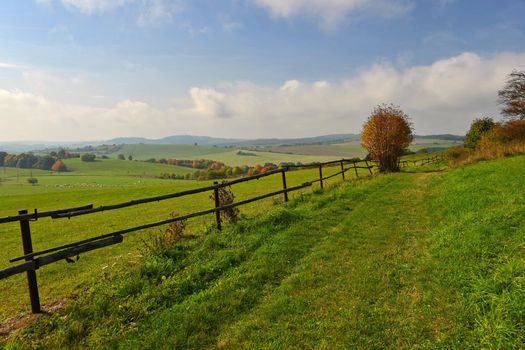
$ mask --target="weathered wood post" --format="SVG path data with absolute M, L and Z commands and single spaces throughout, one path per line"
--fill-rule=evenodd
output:
M 367 160 L 365 160 L 366 167 L 368 168 L 370 175 L 374 175 L 372 173 L 372 171 Z
M 36 270 L 27 270 L 27 276 L 28 286 L 32 313 L 42 313 L 40 302 L 37 280 L 36 274 Z M 23 250 L 24 255 L 31 254 L 33 251 L 31 234 L 29 220 L 25 219 L 20 221 L 21 234 L 22 238 Z M 27 210 L 20 210 L 18 214 L 22 215 L 29 213 Z M 28 261 L 34 260 L 30 257 L 24 260 Z
M 214 194 L 215 208 L 219 208 L 220 206 L 219 189 L 218 185 L 220 184 L 216 181 L 214 183 L 215 187 L 214 190 Z M 217 228 L 219 231 L 222 230 L 220 209 L 215 212 L 216 218 L 216 222 Z
M 320 184 L 320 188 L 323 189 L 324 187 L 323 183 L 323 179 L 322 164 L 319 165 L 319 170 Z
M 287 202 L 288 202 L 289 198 L 288 197 L 287 187 L 286 178 L 286 170 L 289 168 L 284 168 L 282 172 L 282 178 L 283 190 L 285 190 L 284 195 L 284 201 Z
M 342 159 L 340 162 L 341 169 L 342 179 L 344 182 L 345 178 L 344 163 Z
M 353 164 L 355 172 L 356 177 L 359 177 L 357 168 L 356 163 L 354 160 Z

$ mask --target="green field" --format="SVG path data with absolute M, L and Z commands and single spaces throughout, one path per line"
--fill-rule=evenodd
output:
M 304 163 L 319 162 L 344 158 L 363 157 L 367 154 L 358 141 L 348 142 L 349 143 L 339 144 L 284 146 L 263 146 L 255 150 L 249 150 L 256 156 L 238 155 L 238 149 L 208 146 L 129 144 L 124 145 L 119 151 L 108 156 L 116 158 L 118 154 L 124 154 L 127 158 L 130 154 L 134 159 L 142 160 L 166 158 L 185 159 L 208 159 L 222 162 L 230 166 L 241 165 L 251 165 L 269 163 L 278 164 L 282 162 L 300 162 Z M 416 139 L 409 149 L 414 151 L 430 147 L 450 147 L 456 144 L 448 140 Z
M 267 152 L 250 152 L 255 154 L 255 156 L 237 155 L 238 150 L 234 148 L 226 148 L 206 146 L 178 145 L 160 145 L 138 144 L 126 144 L 117 152 L 108 156 L 116 158 L 118 154 L 124 154 L 127 158 L 130 154 L 134 159 L 145 160 L 152 158 L 161 159 L 159 158 L 191 159 L 207 159 L 222 162 L 229 166 L 244 165 L 250 165 L 269 163 L 278 164 L 282 162 L 300 162 L 304 163 L 319 162 L 337 159 L 342 157 L 287 154 Z
M 176 180 L 163 180 L 152 177 L 163 172 L 173 172 L 178 169 L 184 173 L 193 169 L 168 165 L 110 159 L 104 159 L 93 162 L 82 162 L 78 159 L 69 159 L 65 162 L 72 172 L 54 173 L 48 171 L 6 168 L 0 171 L 0 216 L 15 215 L 19 209 L 51 210 L 88 204 L 101 205 L 185 190 L 209 185 L 210 181 Z M 43 219 L 31 224 L 35 249 L 43 249 L 99 234 L 167 218 L 172 211 L 182 214 L 210 208 L 214 204 L 209 198 L 210 192 L 193 196 L 149 204 L 127 209 L 66 220 Z M 123 244 L 85 255 L 78 264 L 56 263 L 38 272 L 39 277 L 42 281 L 41 291 L 43 303 L 49 303 L 81 289 L 84 283 L 108 271 L 105 267 L 135 259 L 143 245 L 141 240 L 146 233 L 142 232 L 128 236 Z M 28 309 L 28 302 L 25 279 L 23 274 L 0 282 L 0 295 L 7 296 L 0 299 L 0 319 Z M 280 174 L 253 182 L 236 185 L 233 189 L 238 201 L 282 188 Z M 1 267 L 8 266 L 8 259 L 19 255 L 21 251 L 19 227 L 17 223 L 0 225 L 0 235 L 4 237 L 2 250 L 0 254 Z M 298 185 L 318 177 L 318 170 L 294 171 L 288 175 L 288 186 Z M 281 201 L 281 196 L 242 207 L 242 213 L 250 215 L 256 213 L 261 207 L 269 207 L 276 200 Z M 190 221 L 190 229 L 199 232 L 213 223 L 213 215 Z M 31 175 L 40 181 L 35 187 L 27 183 L 27 178 Z M 339 168 L 327 168 L 324 175 L 335 173 Z M 336 178 L 328 182 L 333 183 L 340 180 Z M 361 175 L 365 175 L 367 171 L 361 171 Z
M 525 171 L 525 156 L 518 156 L 440 172 L 438 165 L 428 166 L 418 172 L 365 177 L 324 191 L 300 196 L 288 204 L 269 209 L 265 213 L 229 226 L 223 231 L 188 237 L 169 256 L 134 258 L 136 263 L 115 274 L 107 272 L 103 280 L 85 282 L 79 299 L 72 302 L 66 311 L 40 319 L 9 345 L 49 348 L 298 348 L 395 348 L 520 349 L 525 341 L 525 287 L 523 283 L 525 272 L 525 184 L 521 176 Z M 55 272 L 61 275 L 90 262 L 87 254 L 76 265 Z M 121 259 L 109 260 L 109 266 L 118 271 Z M 39 272 L 42 279 L 52 277 L 48 269 Z M 106 271 L 99 266 L 92 275 L 99 276 Z
M 265 146 L 258 148 L 263 151 L 283 153 L 293 155 L 305 155 L 338 157 L 340 158 L 365 157 L 367 152 L 360 146 L 360 141 L 345 142 L 347 143 L 333 144 L 307 145 L 275 146 Z M 413 151 L 417 151 L 426 148 L 448 148 L 458 144 L 454 142 L 446 140 L 434 139 L 424 139 L 416 138 L 409 149 Z

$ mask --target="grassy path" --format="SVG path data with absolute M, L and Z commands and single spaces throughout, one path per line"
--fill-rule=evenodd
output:
M 425 200 L 429 175 L 398 175 L 390 183 L 370 195 L 366 201 L 356 204 L 350 197 L 337 201 L 338 207 L 343 203 L 352 209 L 338 215 L 339 225 L 329 228 L 329 234 L 323 237 L 297 267 L 263 303 L 222 332 L 219 342 L 227 346 L 252 348 L 261 347 L 332 348 L 336 347 L 347 348 L 408 348 L 438 338 L 442 326 L 446 321 L 435 300 L 433 281 L 428 279 L 434 264 L 427 245 L 428 228 L 434 220 L 426 210 Z

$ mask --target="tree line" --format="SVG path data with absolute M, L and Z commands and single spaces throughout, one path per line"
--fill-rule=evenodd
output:
M 35 169 L 48 170 L 60 172 L 68 170 L 62 159 L 56 155 L 36 155 L 32 153 L 10 154 L 6 152 L 0 151 L 0 166 L 7 167 L 11 167 L 27 169 Z
M 232 178 L 243 176 L 251 176 L 265 173 L 280 167 L 293 166 L 299 166 L 304 165 L 300 162 L 284 162 L 277 164 L 267 162 L 263 165 L 259 164 L 252 166 L 245 165 L 239 166 L 228 166 L 221 162 L 203 159 L 197 160 L 183 160 L 167 159 L 165 164 L 169 164 L 190 167 L 199 170 L 185 174 L 186 175 L 171 173 L 161 173 L 159 178 L 166 179 L 205 180 Z

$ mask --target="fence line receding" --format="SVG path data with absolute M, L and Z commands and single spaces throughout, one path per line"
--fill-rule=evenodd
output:
M 374 174 L 371 169 L 378 166 L 369 164 L 368 160 L 342 159 L 328 162 L 286 166 L 260 174 L 227 181 L 215 182 L 209 186 L 151 197 L 138 199 L 120 203 L 95 207 L 91 204 L 77 207 L 48 211 L 39 211 L 35 208 L 32 213 L 22 209 L 15 216 L 0 217 L 0 224 L 19 221 L 22 239 L 23 255 L 9 260 L 10 263 L 25 261 L 0 270 L 0 280 L 11 276 L 25 272 L 27 276 L 29 294 L 32 313 L 42 313 L 40 302 L 36 272 L 41 267 L 62 260 L 71 261 L 71 258 L 83 253 L 123 242 L 124 235 L 133 232 L 160 226 L 205 215 L 215 214 L 216 228 L 221 231 L 222 226 L 221 211 L 271 197 L 282 195 L 285 202 L 289 200 L 288 194 L 311 186 L 319 181 L 320 189 L 324 188 L 324 181 L 340 175 L 345 181 L 345 173 L 353 169 L 358 178 L 358 169 L 367 169 L 370 175 Z M 125 208 L 148 203 L 183 197 L 208 191 L 212 191 L 215 206 L 209 209 L 116 231 L 100 235 L 39 251 L 34 251 L 32 245 L 30 222 L 49 217 L 53 219 L 69 218 Z M 240 183 L 256 180 L 280 173 L 282 180 L 282 189 L 229 204 L 220 204 L 219 189 Z M 296 186 L 288 187 L 286 174 L 294 169 L 315 169 L 319 169 L 319 177 L 312 180 Z M 436 162 L 442 159 L 439 155 L 414 161 L 404 160 L 400 161 L 399 166 L 404 167 L 411 165 L 424 165 Z M 323 167 L 335 167 L 340 166 L 341 170 L 329 176 L 323 176 Z

